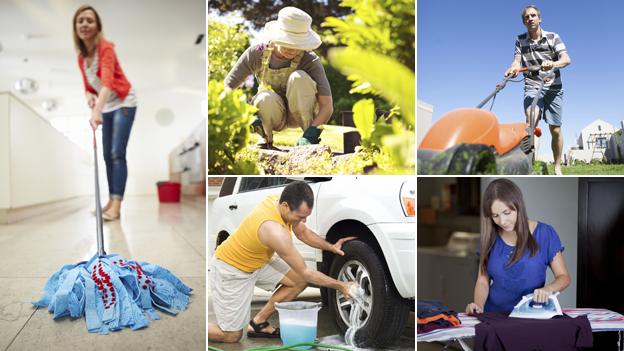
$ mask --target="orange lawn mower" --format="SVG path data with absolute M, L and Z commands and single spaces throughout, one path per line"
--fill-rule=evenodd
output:
M 533 168 L 535 141 L 535 136 L 541 137 L 541 130 L 535 127 L 540 117 L 536 119 L 534 115 L 538 99 L 542 96 L 545 80 L 554 76 L 552 72 L 544 76 L 540 75 L 541 66 L 516 69 L 515 74 L 509 74 L 497 85 L 495 90 L 474 108 L 460 108 L 447 113 L 432 125 L 420 144 L 417 152 L 418 164 L 418 174 L 532 174 Z M 533 77 L 541 77 L 539 89 L 532 102 L 530 111 L 531 115 L 527 123 L 517 123 L 503 124 L 499 123 L 494 113 L 481 108 L 493 98 L 492 105 L 498 92 L 502 90 L 510 79 L 520 72 Z

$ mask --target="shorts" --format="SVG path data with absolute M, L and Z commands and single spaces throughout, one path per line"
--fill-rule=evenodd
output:
M 541 117 L 547 124 L 560 127 L 562 119 L 563 94 L 563 90 L 543 90 L 543 96 L 537 100 L 537 105 L 541 112 Z M 531 106 L 533 99 L 536 95 L 538 90 L 538 87 L 527 85 L 524 92 L 524 107 L 525 111 Z
M 244 329 L 251 318 L 250 314 L 254 285 L 268 291 L 274 290 L 290 268 L 282 259 L 275 255 L 270 261 L 259 269 L 251 273 L 242 271 L 217 258 L 213 257 L 209 265 L 209 286 L 212 304 L 218 326 L 224 331 L 238 331 Z

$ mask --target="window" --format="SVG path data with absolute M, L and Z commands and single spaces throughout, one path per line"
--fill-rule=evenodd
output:
M 239 192 L 243 192 L 256 190 L 266 188 L 280 186 L 292 182 L 292 179 L 284 177 L 242 177 Z
M 603 149 L 607 147 L 607 139 L 604 137 L 600 137 L 596 139 L 596 146 L 599 148 L 603 148 Z

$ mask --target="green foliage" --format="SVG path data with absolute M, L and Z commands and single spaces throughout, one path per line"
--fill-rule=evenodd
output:
M 415 6 L 414 0 L 343 0 L 340 6 L 352 8 L 354 13 L 341 18 L 333 17 L 326 18 L 322 26 L 333 29 L 334 33 L 330 34 L 325 33 L 324 42 L 335 45 L 343 45 L 353 48 L 359 48 L 390 57 L 413 70 L 415 61 L 415 14 L 414 10 Z
M 375 109 L 374 102 L 370 99 L 362 99 L 356 103 L 353 107 L 354 117 L 354 123 L 359 132 L 361 136 L 362 140 L 369 140 L 373 131 L 375 122 Z
M 358 79 L 364 82 L 369 82 L 372 87 L 382 96 L 388 100 L 399 105 L 401 109 L 401 114 L 405 116 L 404 120 L 411 126 L 414 126 L 415 92 L 415 77 L 414 73 L 391 58 L 368 51 L 352 48 L 336 48 L 329 51 L 330 62 L 341 70 L 343 73 L 356 75 Z
M 547 175 L 549 174 L 547 165 L 544 161 L 533 161 L 533 166 L 532 164 L 533 171 L 532 175 Z M 551 174 L 554 174 L 554 170 L 553 168 L 553 173 Z
M 388 102 L 381 98 L 372 94 L 356 93 L 352 92 L 351 90 L 352 83 L 338 70 L 329 64 L 324 64 L 326 75 L 331 87 L 334 111 L 330 120 L 330 124 L 341 124 L 341 111 L 351 111 L 354 104 L 359 100 L 363 98 L 373 99 L 377 110 L 386 111 L 390 110 L 392 106 Z
M 596 164 L 592 165 L 577 161 L 574 165 L 566 166 L 562 166 L 562 173 L 565 175 L 624 175 L 624 164 Z M 549 174 L 554 174 L 554 166 L 552 163 L 548 165 Z
M 350 93 L 355 94 L 375 94 L 399 106 L 392 109 L 392 123 L 388 124 L 382 119 L 377 120 L 373 101 L 369 99 L 360 100 L 353 107 L 354 121 L 362 139 L 361 152 L 368 153 L 381 172 L 396 173 L 413 173 L 415 164 L 414 154 L 415 98 L 414 49 L 414 2 L 409 0 L 390 1 L 386 0 L 371 0 L 367 1 L 343 0 L 342 6 L 352 7 L 355 13 L 340 19 L 332 17 L 326 19 L 323 25 L 334 30 L 334 34 L 325 36 L 330 43 L 347 45 L 347 48 L 334 48 L 329 51 L 329 62 L 354 83 Z
M 252 156 L 242 157 L 237 153 L 245 148 L 249 139 L 249 126 L 253 115 L 258 109 L 246 103 L 246 97 L 240 89 L 228 93 L 224 92 L 224 83 L 210 80 L 208 89 L 208 172 L 212 174 L 255 174 L 259 173 Z
M 235 11 L 240 13 L 254 28 L 259 29 L 263 28 L 266 23 L 271 20 L 275 20 L 280 9 L 286 6 L 293 6 L 303 10 L 311 16 L 313 27 L 317 27 L 322 22 L 324 18 L 331 15 L 340 17 L 349 13 L 349 9 L 340 6 L 338 1 L 312 0 L 265 1 L 251 0 L 212 0 L 207 2 L 210 10 L 216 10 L 221 14 Z
M 229 71 L 233 67 L 240 56 L 249 45 L 249 36 L 241 25 L 230 25 L 216 21 L 208 20 L 208 67 L 209 69 L 208 76 L 210 80 L 223 81 Z

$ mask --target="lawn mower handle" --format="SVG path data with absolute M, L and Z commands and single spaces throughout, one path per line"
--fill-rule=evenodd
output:
M 505 87 L 507 81 L 514 77 L 517 73 L 529 71 L 529 68 L 523 67 L 524 68 L 520 68 L 513 70 L 516 72 L 513 74 L 508 74 L 500 83 L 496 85 L 496 89 L 476 106 L 476 108 L 481 108 L 491 99 L 501 90 Z

